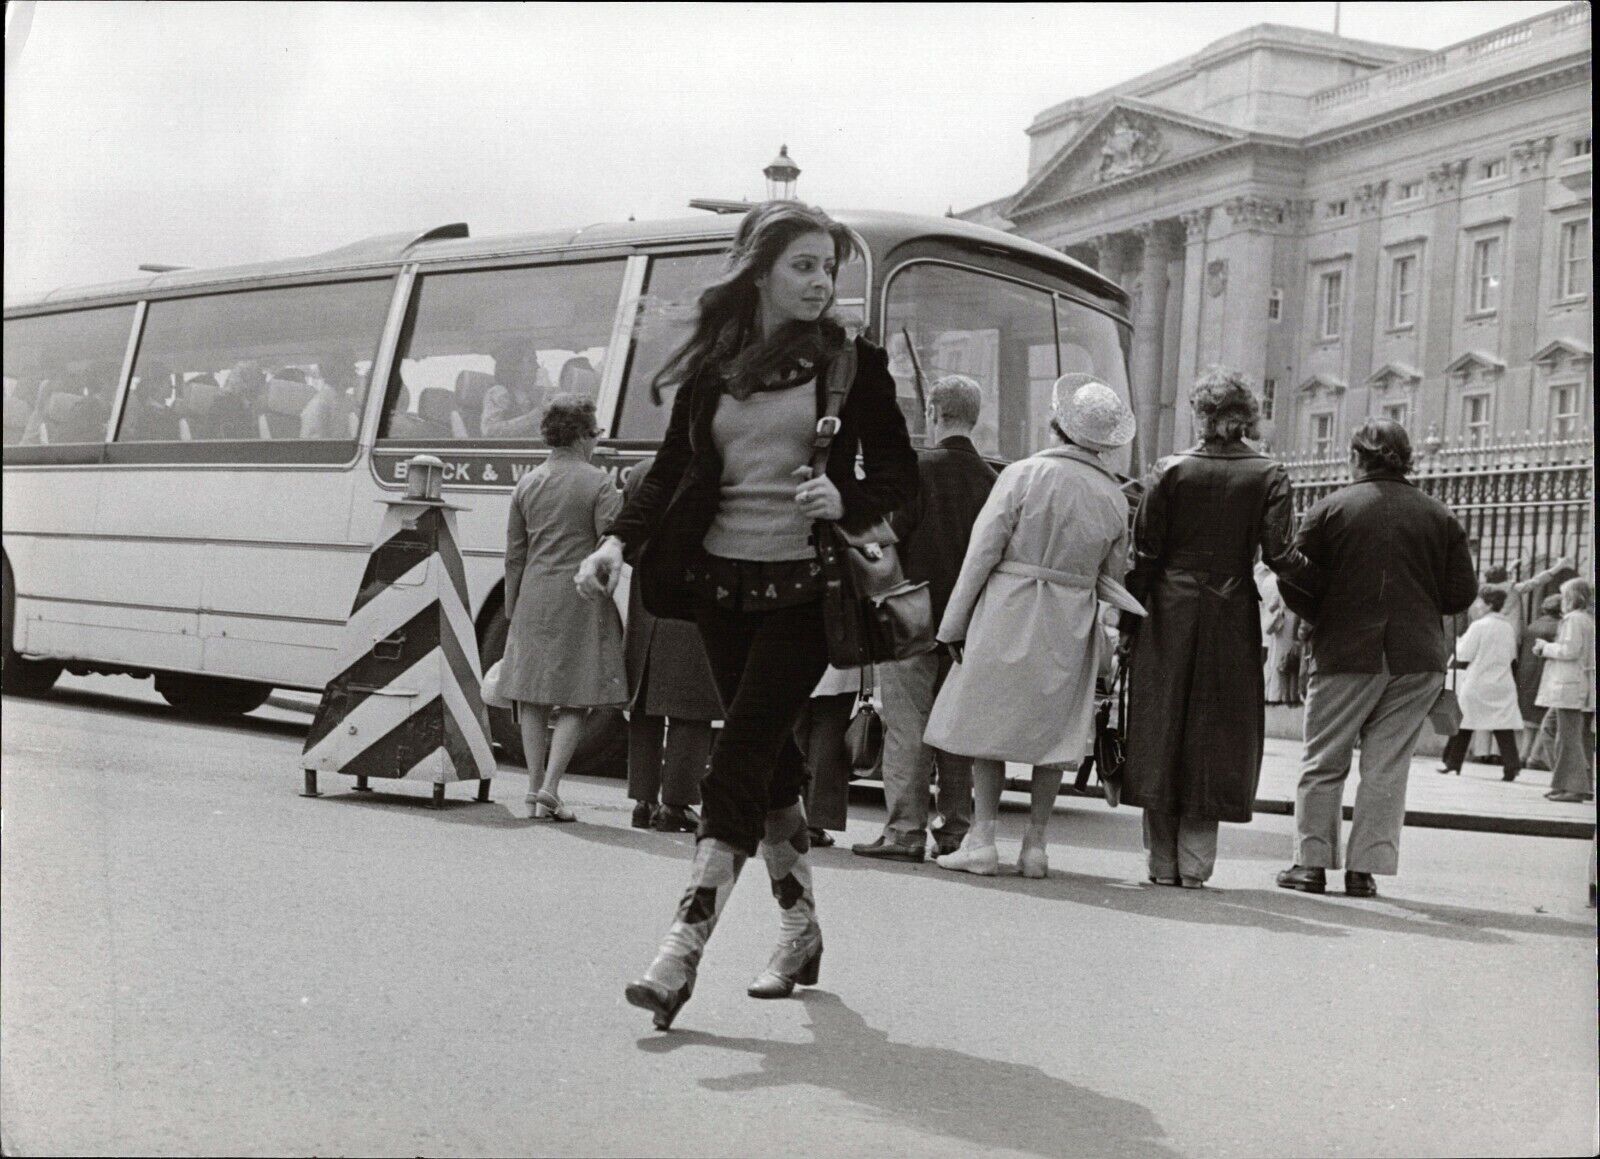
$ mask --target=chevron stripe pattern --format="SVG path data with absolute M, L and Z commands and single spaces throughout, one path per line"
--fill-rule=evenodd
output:
M 393 500 L 368 561 L 345 628 L 343 643 L 305 743 L 302 767 L 368 778 L 404 778 L 434 783 L 491 778 L 495 770 L 487 713 L 481 698 L 481 670 L 462 557 L 456 542 L 453 510 L 441 504 Z

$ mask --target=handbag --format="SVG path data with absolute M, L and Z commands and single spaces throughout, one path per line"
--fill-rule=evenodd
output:
M 872 702 L 872 694 L 875 673 L 872 665 L 862 666 L 861 685 L 853 714 L 844 734 L 843 742 L 847 753 L 850 780 L 857 780 L 875 772 L 881 765 L 884 746 L 884 724 Z
M 1091 753 L 1078 768 L 1074 788 L 1078 793 L 1084 790 L 1091 772 L 1097 773 L 1103 795 L 1109 806 L 1116 808 L 1120 802 L 1126 765 L 1127 681 L 1125 661 L 1119 665 L 1107 695 L 1099 699 L 1094 716 L 1094 733 Z
M 1447 738 L 1452 737 L 1459 731 L 1463 717 L 1462 710 L 1455 690 L 1456 670 L 1456 649 L 1453 641 L 1451 663 L 1447 683 L 1440 691 L 1428 713 L 1428 719 L 1436 734 Z
M 486 706 L 501 709 L 510 709 L 514 707 L 513 702 L 502 695 L 499 689 L 503 660 L 496 660 L 484 674 L 480 688 L 481 699 Z
M 816 521 L 814 538 L 823 584 L 823 610 L 829 662 L 836 667 L 849 668 L 914 657 L 935 649 L 930 589 L 927 584 L 907 581 L 894 548 L 897 538 L 885 519 L 864 531 L 851 533 L 834 521 Z M 827 398 L 824 416 L 818 420 L 811 464 L 813 478 L 823 475 L 831 446 L 840 426 L 839 417 L 854 381 L 857 361 L 852 344 L 830 363 L 826 375 Z

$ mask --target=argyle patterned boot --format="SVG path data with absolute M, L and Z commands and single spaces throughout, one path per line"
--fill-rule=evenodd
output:
M 766 999 L 787 998 L 797 985 L 816 985 L 823 947 L 821 930 L 817 918 L 810 866 L 807 857 L 810 845 L 803 805 L 797 803 L 787 808 L 767 813 L 765 836 L 760 848 L 766 862 L 773 893 L 781 908 L 781 939 L 764 972 L 751 983 L 746 992 L 752 997 Z
M 720 840 L 709 838 L 697 842 L 689 885 L 678 907 L 677 915 L 659 947 L 656 957 L 643 976 L 624 990 L 628 1003 L 653 1011 L 655 1028 L 667 1030 L 678 1012 L 691 996 L 701 955 L 744 864 L 747 855 Z

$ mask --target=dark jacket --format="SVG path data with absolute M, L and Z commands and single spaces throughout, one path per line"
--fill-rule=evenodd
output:
M 717 373 L 708 371 L 692 377 L 675 394 L 669 426 L 655 462 L 638 491 L 605 532 L 622 540 L 626 557 L 634 564 L 644 606 L 659 617 L 693 620 L 695 605 L 684 579 L 685 568 L 696 557 L 719 507 L 722 463 L 713 438 L 712 423 L 724 386 Z M 840 492 L 844 504 L 843 527 L 860 532 L 917 497 L 916 461 L 884 349 L 857 337 L 858 370 L 840 417 L 841 426 L 831 445 L 825 472 Z M 825 372 L 816 376 L 817 412 L 820 418 L 826 402 Z M 860 451 L 865 478 L 856 477 L 856 456 Z
M 941 620 L 966 552 L 975 521 L 999 474 L 983 459 L 967 436 L 950 436 L 933 448 L 917 452 L 919 488 L 915 500 L 894 513 L 890 524 L 900 540 L 900 561 L 908 581 L 928 583 L 932 602 L 932 621 L 936 626 Z
M 1451 649 L 1441 618 L 1466 610 L 1476 597 L 1477 582 L 1464 528 L 1446 507 L 1395 472 L 1370 472 L 1322 499 L 1305 514 L 1295 545 L 1323 571 L 1324 585 L 1307 611 L 1314 625 L 1310 645 L 1317 673 L 1377 673 L 1386 669 L 1394 675 L 1444 671 Z
M 631 710 L 649 715 L 704 721 L 720 720 L 725 715 L 698 629 L 678 620 L 659 620 L 644 607 L 639 583 L 630 584 L 625 641 L 625 661 Z M 624 503 L 632 500 L 644 482 L 653 460 L 646 460 L 634 466 L 624 488 Z
M 1293 545 L 1292 490 L 1281 465 L 1237 442 L 1203 444 L 1159 461 L 1147 482 L 1135 520 L 1135 563 L 1126 584 L 1149 612 L 1135 627 L 1130 662 L 1128 748 L 1123 801 L 1162 813 L 1242 822 L 1251 820 L 1263 751 L 1264 686 L 1257 588 L 1251 571 L 1257 552 L 1276 573 L 1314 584 L 1314 571 Z

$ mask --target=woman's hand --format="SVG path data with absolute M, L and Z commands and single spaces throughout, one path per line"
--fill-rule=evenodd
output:
M 844 515 L 844 504 L 838 489 L 826 475 L 813 478 L 811 466 L 802 466 L 792 473 L 798 481 L 795 499 L 805 517 L 815 521 L 836 521 Z
M 620 577 L 623 560 L 621 542 L 614 537 L 609 536 L 602 540 L 597 549 L 584 559 L 580 565 L 574 579 L 578 592 L 587 598 L 596 599 L 610 596 L 615 590 Z
M 944 641 L 940 642 L 952 660 L 956 663 L 962 663 L 964 659 L 964 640 L 962 641 Z

